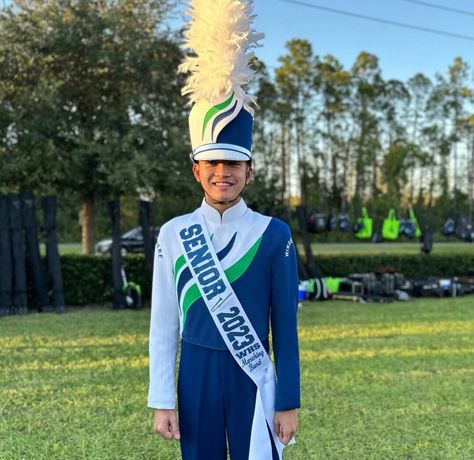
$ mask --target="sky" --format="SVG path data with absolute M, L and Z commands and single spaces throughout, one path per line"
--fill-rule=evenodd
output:
M 298 38 L 307 39 L 312 44 L 314 53 L 320 56 L 332 54 L 347 68 L 351 67 L 357 55 L 363 50 L 379 56 L 379 64 L 385 79 L 398 79 L 405 81 L 420 71 L 431 78 L 436 72 L 445 73 L 456 56 L 460 56 L 474 68 L 474 0 L 426 0 L 422 3 L 467 11 L 470 15 L 439 10 L 404 0 L 301 0 L 301 3 L 306 3 L 426 28 L 436 29 L 446 32 L 469 36 L 471 40 L 439 35 L 375 22 L 311 8 L 306 6 L 287 3 L 283 0 L 255 0 L 254 12 L 258 15 L 255 24 L 255 29 L 267 34 L 262 47 L 255 52 L 269 67 L 278 67 L 278 57 L 285 53 L 285 44 L 289 39 Z
M 294 0 L 300 4 L 289 3 L 293 0 L 254 0 L 254 10 L 257 15 L 255 29 L 266 34 L 262 48 L 257 49 L 256 53 L 271 69 L 279 66 L 278 57 L 285 54 L 285 43 L 289 40 L 295 38 L 307 39 L 313 46 L 314 53 L 320 56 L 332 54 L 347 68 L 351 67 L 357 56 L 363 50 L 377 55 L 384 78 L 405 81 L 420 71 L 431 78 L 438 72 L 445 74 L 456 56 L 460 56 L 474 68 L 474 0 Z M 305 6 L 303 3 L 325 8 L 331 8 L 352 14 L 369 16 L 383 20 L 398 22 L 418 27 L 436 29 L 440 31 L 470 37 L 470 40 L 441 35 L 380 23 Z M 184 15 L 178 14 L 170 23 L 174 27 L 180 27 L 185 20 Z M 425 4 L 464 11 L 464 14 L 432 8 Z M 10 3 L 10 0 L 0 0 L 0 5 Z M 179 10 L 185 9 L 183 4 Z

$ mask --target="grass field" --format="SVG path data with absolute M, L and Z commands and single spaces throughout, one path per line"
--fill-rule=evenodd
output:
M 300 427 L 296 445 L 286 450 L 285 460 L 342 459 L 473 459 L 474 453 L 474 297 L 461 299 L 412 301 L 407 303 L 375 304 L 336 303 L 304 304 L 299 317 L 301 345 L 303 407 L 300 412 Z M 47 314 L 0 318 L 0 460 L 104 459 L 177 460 L 179 456 L 178 446 L 160 440 L 151 431 L 151 412 L 146 408 L 147 376 L 147 342 L 149 310 L 116 312 L 106 309 L 74 309 L 66 315 Z
M 420 254 L 421 243 L 417 242 L 394 242 L 372 243 L 363 243 L 357 242 L 355 243 L 318 243 L 312 244 L 312 250 L 315 255 L 331 255 L 335 254 L 354 255 L 400 254 Z M 474 256 L 474 244 L 459 242 L 440 242 L 433 245 L 433 254 L 446 254 L 453 255 L 458 254 L 463 255 L 470 254 Z M 300 254 L 304 254 L 303 245 L 298 245 Z
M 312 244 L 312 249 L 315 255 L 321 254 L 326 255 L 336 254 L 359 255 L 392 254 L 420 254 L 420 242 L 394 242 L 372 243 L 355 242 L 351 243 L 318 243 Z M 433 254 L 464 254 L 462 255 L 471 254 L 474 256 L 474 244 L 456 241 L 454 242 L 444 242 L 434 243 Z M 82 254 L 82 248 L 80 243 L 59 244 L 59 250 L 62 255 L 71 254 L 78 255 Z M 299 253 L 304 255 L 304 250 L 302 244 L 298 244 Z M 46 251 L 44 245 L 40 245 L 40 249 L 43 256 Z

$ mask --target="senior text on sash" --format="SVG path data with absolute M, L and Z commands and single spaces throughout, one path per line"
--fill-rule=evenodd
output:
M 197 282 L 209 302 L 219 296 L 213 304 L 212 312 L 216 311 L 234 293 L 230 292 L 226 297 L 227 286 L 222 278 L 210 251 L 201 224 L 195 224 L 181 230 L 179 234 L 182 240 L 182 244 L 189 260 Z M 263 352 L 260 345 L 245 322 L 239 306 L 233 305 L 227 310 L 216 315 L 234 351 L 235 356 L 240 362 L 241 367 L 246 367 L 250 373 L 262 364 Z

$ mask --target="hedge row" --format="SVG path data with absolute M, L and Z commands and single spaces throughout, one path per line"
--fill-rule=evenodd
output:
M 358 273 L 371 272 L 383 268 L 392 267 L 409 278 L 449 277 L 466 275 L 469 269 L 474 269 L 474 255 L 374 255 L 370 256 L 356 255 L 349 256 L 341 255 L 325 255 L 316 257 L 317 266 L 323 276 L 344 276 L 350 273 Z M 63 255 L 61 259 L 64 282 L 65 296 L 68 305 L 75 305 L 110 302 L 112 298 L 112 279 L 111 258 L 106 256 L 85 257 L 78 255 Z M 145 269 L 144 256 L 136 255 L 124 258 L 128 281 L 133 281 L 141 285 L 145 299 L 150 299 L 151 280 Z
M 91 256 L 87 257 L 79 255 L 62 255 L 61 259 L 65 297 L 67 305 L 79 305 L 95 303 L 102 303 L 112 301 L 113 294 L 112 283 L 112 265 L 110 256 Z M 128 281 L 132 281 L 139 284 L 142 288 L 145 299 L 150 299 L 151 283 L 151 278 L 146 271 L 144 257 L 137 255 L 125 257 L 124 264 Z
M 338 255 L 331 256 L 323 255 L 316 257 L 316 263 L 323 276 L 345 276 L 351 273 L 362 273 L 383 270 L 389 267 L 404 275 L 408 278 L 426 279 L 432 277 L 446 277 L 463 276 L 467 275 L 469 269 L 474 269 L 474 256 L 470 255 L 400 255 L 373 255 L 369 256 L 359 255 L 350 255 L 352 256 Z

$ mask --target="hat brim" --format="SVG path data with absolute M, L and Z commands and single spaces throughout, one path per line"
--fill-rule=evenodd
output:
M 199 147 L 192 153 L 191 157 L 193 161 L 198 161 L 202 160 L 211 161 L 219 160 L 232 161 L 251 161 L 251 152 L 242 147 L 230 144 L 208 144 Z

